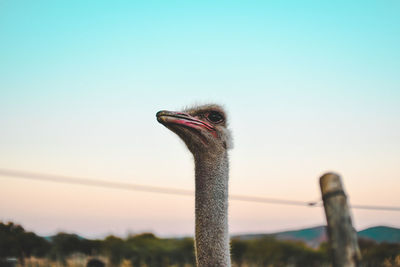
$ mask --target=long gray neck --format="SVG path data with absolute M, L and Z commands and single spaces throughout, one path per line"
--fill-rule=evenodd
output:
M 216 156 L 206 155 L 195 156 L 195 236 L 196 259 L 198 267 L 208 267 L 212 266 L 225 267 L 231 266 L 230 258 L 229 245 L 228 218 L 228 185 L 229 169 L 228 156 L 226 150 L 220 155 Z

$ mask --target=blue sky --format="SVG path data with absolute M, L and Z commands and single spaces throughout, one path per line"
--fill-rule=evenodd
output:
M 400 205 L 399 196 L 400 124 L 398 119 L 400 112 L 400 3 L 396 1 L 246 1 L 192 2 L 178 1 L 0 1 L 0 138 L 0 167 L 100 178 L 113 178 L 136 183 L 193 188 L 193 164 L 187 150 L 176 137 L 157 124 L 154 115 L 159 109 L 177 109 L 194 103 L 215 102 L 224 104 L 230 115 L 235 147 L 231 154 L 231 191 L 238 193 L 305 200 L 318 198 L 317 178 L 323 171 L 334 170 L 342 174 L 355 203 Z M 166 222 L 168 215 L 152 218 L 155 213 L 160 214 L 159 203 L 169 203 L 159 195 L 152 196 L 153 213 L 143 213 L 140 206 L 131 208 L 138 215 L 110 223 L 106 215 L 95 230 L 89 226 L 90 212 L 70 210 L 70 217 L 78 217 L 67 224 L 62 214 L 52 216 L 45 201 L 50 191 L 62 193 L 70 187 L 29 182 L 21 184 L 3 176 L 0 180 L 2 195 L 0 210 L 4 220 L 15 220 L 43 233 L 61 228 L 93 235 L 108 232 L 152 230 L 161 234 L 191 234 L 192 225 L 191 201 L 180 213 L 182 225 L 176 229 L 176 221 Z M 318 211 L 310 213 L 276 207 L 245 206 L 232 203 L 231 228 L 235 232 L 267 231 L 323 223 L 324 219 Z M 398 225 L 398 213 L 357 212 L 355 221 L 357 228 L 378 224 Z M 117 192 L 100 194 L 92 188 L 75 197 L 83 203 L 96 197 L 110 199 L 116 205 L 97 211 L 120 216 L 125 213 L 117 208 L 124 205 Z M 38 201 L 31 214 L 24 208 L 27 194 Z M 59 207 L 69 211 L 68 201 L 60 200 Z M 171 208 L 180 200 L 169 199 Z M 13 197 L 19 200 L 12 204 L 6 200 Z M 47 226 L 42 223 L 44 219 L 52 221 Z M 260 213 L 272 214 L 268 217 L 260 217 Z

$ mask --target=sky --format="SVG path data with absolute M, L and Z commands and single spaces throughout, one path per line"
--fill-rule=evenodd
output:
M 400 2 L 396 0 L 372 1 L 29 1 L 0 1 L 0 169 L 5 169 L 81 177 L 91 179 L 194 190 L 193 159 L 182 140 L 156 122 L 155 113 L 161 109 L 178 110 L 189 105 L 213 102 L 225 105 L 234 139 L 234 149 L 230 151 L 230 193 L 235 194 L 306 201 L 320 200 L 319 177 L 328 170 L 341 174 L 350 204 L 400 206 L 400 15 Z M 122 236 L 149 231 L 161 236 L 177 236 L 194 235 L 194 198 L 188 197 L 19 179 L 3 175 L 0 179 L 0 222 L 13 221 L 41 235 L 50 235 L 62 230 L 93 238 L 113 234 Z M 230 233 L 264 233 L 326 224 L 323 209 L 303 207 L 242 202 L 231 200 L 229 213 Z M 400 212 L 352 209 L 353 223 L 358 230 L 377 225 L 400 227 Z

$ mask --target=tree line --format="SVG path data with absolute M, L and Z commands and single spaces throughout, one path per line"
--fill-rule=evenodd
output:
M 66 266 L 68 258 L 78 253 L 92 258 L 101 256 L 107 259 L 107 266 L 114 267 L 120 267 L 122 262 L 128 262 L 131 267 L 162 267 L 173 266 L 180 267 L 195 266 L 194 243 L 192 238 L 160 238 L 150 233 L 145 233 L 122 238 L 111 235 L 102 240 L 92 240 L 83 238 L 75 234 L 60 233 L 48 238 L 41 237 L 32 232 L 28 232 L 20 225 L 10 222 L 5 224 L 0 221 L 0 266 L 7 266 L 6 259 L 15 258 L 22 266 L 30 257 L 41 258 Z M 236 239 L 231 240 L 232 265 L 239 267 L 262 266 L 329 266 L 330 262 L 329 249 L 325 242 L 317 249 L 308 248 L 303 242 L 281 241 L 271 237 L 264 237 L 259 239 L 246 240 Z M 378 243 L 368 240 L 359 240 L 360 247 L 363 255 L 364 266 L 368 267 L 381 266 L 400 266 L 400 244 Z

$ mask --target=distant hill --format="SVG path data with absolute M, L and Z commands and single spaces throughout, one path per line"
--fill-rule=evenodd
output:
M 298 230 L 282 232 L 277 233 L 273 236 L 279 240 L 291 240 L 302 241 L 304 242 L 311 247 L 317 247 L 323 242 L 327 241 L 328 236 L 327 238 L 326 226 L 319 226 L 317 227 L 309 228 Z
M 364 238 L 373 240 L 380 243 L 380 242 L 399 243 L 400 243 L 400 229 L 391 227 L 381 226 L 378 226 L 369 228 L 366 229 L 358 232 L 358 236 Z
M 316 227 L 308 228 L 290 231 L 280 232 L 268 234 L 251 234 L 237 235 L 232 237 L 235 238 L 244 240 L 259 239 L 267 237 L 274 237 L 279 240 L 283 240 L 302 241 L 309 246 L 314 248 L 318 247 L 321 243 L 327 241 L 327 237 L 326 226 L 318 226 Z M 396 243 L 400 243 L 400 229 L 391 227 L 383 226 L 378 226 L 376 227 L 372 227 L 358 232 L 358 237 L 369 239 L 375 241 L 379 243 L 383 242 Z

